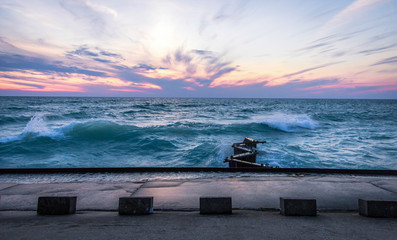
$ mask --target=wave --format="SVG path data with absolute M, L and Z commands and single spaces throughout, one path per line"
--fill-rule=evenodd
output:
M 59 140 L 67 138 L 72 139 L 89 141 L 122 140 L 133 141 L 137 137 L 143 135 L 167 135 L 167 134 L 184 136 L 185 137 L 201 135 L 222 134 L 226 132 L 231 133 L 241 134 L 270 131 L 297 132 L 307 129 L 315 129 L 319 124 L 307 115 L 299 115 L 280 113 L 275 113 L 265 116 L 259 116 L 249 119 L 235 119 L 222 121 L 216 120 L 203 122 L 201 121 L 182 121 L 163 123 L 155 122 L 135 125 L 121 124 L 112 121 L 104 120 L 93 120 L 79 121 L 75 120 L 60 126 L 50 128 L 47 124 L 47 118 L 42 114 L 35 114 L 26 125 L 21 134 L 17 136 L 8 137 L 0 139 L 0 142 L 9 142 L 38 137 L 48 137 L 55 140 Z
M 13 124 L 17 124 L 25 122 L 30 119 L 29 117 L 25 116 L 4 116 L 0 117 L 0 126 L 5 125 Z
M 269 141 L 259 147 L 258 162 L 285 167 L 346 167 L 395 169 L 395 149 L 397 132 L 395 124 L 397 109 L 396 101 L 386 103 L 362 101 L 251 99 L 170 99 L 50 98 L 1 98 L 4 108 L 0 117 L 0 167 L 54 167 L 167 166 L 227 166 L 222 159 L 232 154 L 231 144 L 240 141 L 245 137 Z M 10 106 L 25 108 L 6 109 Z M 329 142 L 334 143 L 330 148 Z
M 218 120 L 209 120 L 208 118 L 202 121 L 178 121 L 173 123 L 157 125 L 144 125 L 147 127 L 161 127 L 165 126 L 170 127 L 185 127 L 198 129 L 205 128 L 227 127 L 231 126 L 236 127 L 251 126 L 255 126 L 264 125 L 274 129 L 280 130 L 286 132 L 295 132 L 299 131 L 303 129 L 308 129 L 312 130 L 317 128 L 320 124 L 309 116 L 302 114 L 292 114 L 278 113 L 274 113 L 266 116 L 255 116 L 250 118 L 244 115 L 238 115 L 234 116 L 238 119 Z
M 60 126 L 60 122 L 55 126 L 49 127 L 49 119 L 42 114 L 35 114 L 29 121 L 19 135 L 6 137 L 0 139 L 0 142 L 3 143 L 26 140 L 30 140 L 34 138 L 40 138 L 44 137 L 56 140 L 68 139 L 92 141 L 115 140 L 122 140 L 133 135 L 143 135 L 145 128 L 132 125 L 123 125 L 107 120 L 80 120 L 82 121 L 73 120 Z
M 302 130 L 303 129 L 312 129 L 310 130 L 316 129 L 319 125 L 319 123 L 310 117 L 306 115 L 300 114 L 301 115 L 295 114 L 275 113 L 261 118 L 259 118 L 261 122 L 262 123 L 272 128 L 278 129 L 283 131 L 286 132 L 297 132 Z
M 62 127 L 61 131 L 65 137 L 70 137 L 75 139 L 84 140 L 94 141 L 113 140 L 122 140 L 130 137 L 133 135 L 140 135 L 139 133 L 135 134 L 138 127 L 131 125 L 121 125 L 117 123 L 111 121 L 101 120 L 94 120 L 90 121 L 77 123 L 77 122 Z

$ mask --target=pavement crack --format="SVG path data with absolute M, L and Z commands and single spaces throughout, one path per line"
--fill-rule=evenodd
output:
M 14 187 L 19 185 L 20 184 L 15 184 L 10 186 L 9 186 L 2 189 L 0 189 L 0 193 L 2 191 L 8 190 L 14 188 Z
M 147 181 L 143 183 L 134 191 L 130 192 L 131 193 L 130 197 L 131 197 L 141 189 L 147 182 Z
M 372 182 L 369 182 L 370 184 L 376 187 L 391 193 L 396 194 L 397 194 L 397 192 L 391 190 L 384 187 L 382 187 Z

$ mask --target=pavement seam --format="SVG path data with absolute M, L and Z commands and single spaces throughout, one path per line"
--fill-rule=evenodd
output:
M 376 187 L 389 192 L 395 194 L 397 194 L 397 192 L 395 192 L 386 188 L 379 186 L 372 182 L 369 182 L 370 184 Z
M 135 191 L 131 192 L 131 193 L 130 197 L 134 197 L 132 196 L 139 191 L 148 181 L 146 181 L 140 185 Z
M 6 187 L 7 188 L 0 189 L 0 192 L 14 187 L 19 185 L 21 184 L 14 184 L 14 185 Z

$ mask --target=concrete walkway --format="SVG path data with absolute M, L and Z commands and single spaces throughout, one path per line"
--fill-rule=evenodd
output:
M 0 211 L 0 238 L 9 240 L 18 239 L 40 240 L 47 239 L 69 239 L 73 240 L 84 239 L 93 239 L 97 240 L 108 239 L 138 239 L 142 240 L 149 239 L 179 240 L 194 239 L 216 240 L 223 239 L 292 239 L 343 239 L 356 240 L 370 239 L 395 240 L 397 235 L 397 219 L 382 219 L 361 217 L 356 213 L 321 213 L 316 217 L 288 217 L 280 215 L 277 211 L 265 211 L 235 210 L 232 215 L 200 215 L 197 211 L 189 212 L 183 212 L 173 211 L 169 212 L 157 211 L 152 215 L 144 216 L 120 216 L 115 212 L 99 212 L 95 211 L 79 212 L 75 215 L 61 216 L 37 216 L 35 212 L 17 211 L 18 212 Z
M 286 177 L 276 176 L 182 180 L 104 183 L 96 182 L 20 184 L 12 183 L 0 183 L 0 235 L 2 239 L 185 239 L 393 239 L 397 238 L 397 219 L 383 219 L 362 217 L 357 214 L 358 198 L 397 200 L 397 178 L 390 177 L 330 176 Z M 36 214 L 37 200 L 39 196 L 77 196 L 77 214 L 62 216 L 40 216 Z M 279 197 L 293 197 L 316 198 L 319 211 L 318 217 L 290 217 L 279 215 Z M 154 196 L 154 214 L 146 216 L 119 216 L 117 212 L 118 208 L 118 198 L 128 196 Z M 234 210 L 232 215 L 200 215 L 198 211 L 200 196 L 231 196 Z
M 117 211 L 119 197 L 136 196 L 154 196 L 154 210 L 199 210 L 199 196 L 232 196 L 233 209 L 248 209 L 252 210 L 265 209 L 279 209 L 279 197 L 300 197 L 317 199 L 317 206 L 320 211 L 353 211 L 358 209 L 358 198 L 397 200 L 397 178 L 348 176 L 317 176 L 295 177 L 267 177 L 221 178 L 188 180 L 166 181 L 151 181 L 136 183 L 97 183 L 93 182 L 73 183 L 52 183 L 30 184 L 0 183 L 0 211 L 16 211 L 23 210 L 35 211 L 37 207 L 37 197 L 42 196 L 77 196 L 77 211 L 93 210 L 106 211 Z

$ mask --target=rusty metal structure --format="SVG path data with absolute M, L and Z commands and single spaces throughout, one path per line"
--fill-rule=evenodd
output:
M 245 137 L 247 138 L 244 138 L 243 142 L 238 143 L 234 143 L 232 146 L 234 150 L 234 155 L 231 156 L 226 158 L 223 162 L 228 162 L 230 168 L 251 167 L 260 167 L 273 168 L 266 164 L 265 165 L 256 163 L 256 156 L 258 153 L 257 149 L 256 151 L 257 144 L 262 144 L 267 142 L 265 141 L 259 141 L 249 138 Z

